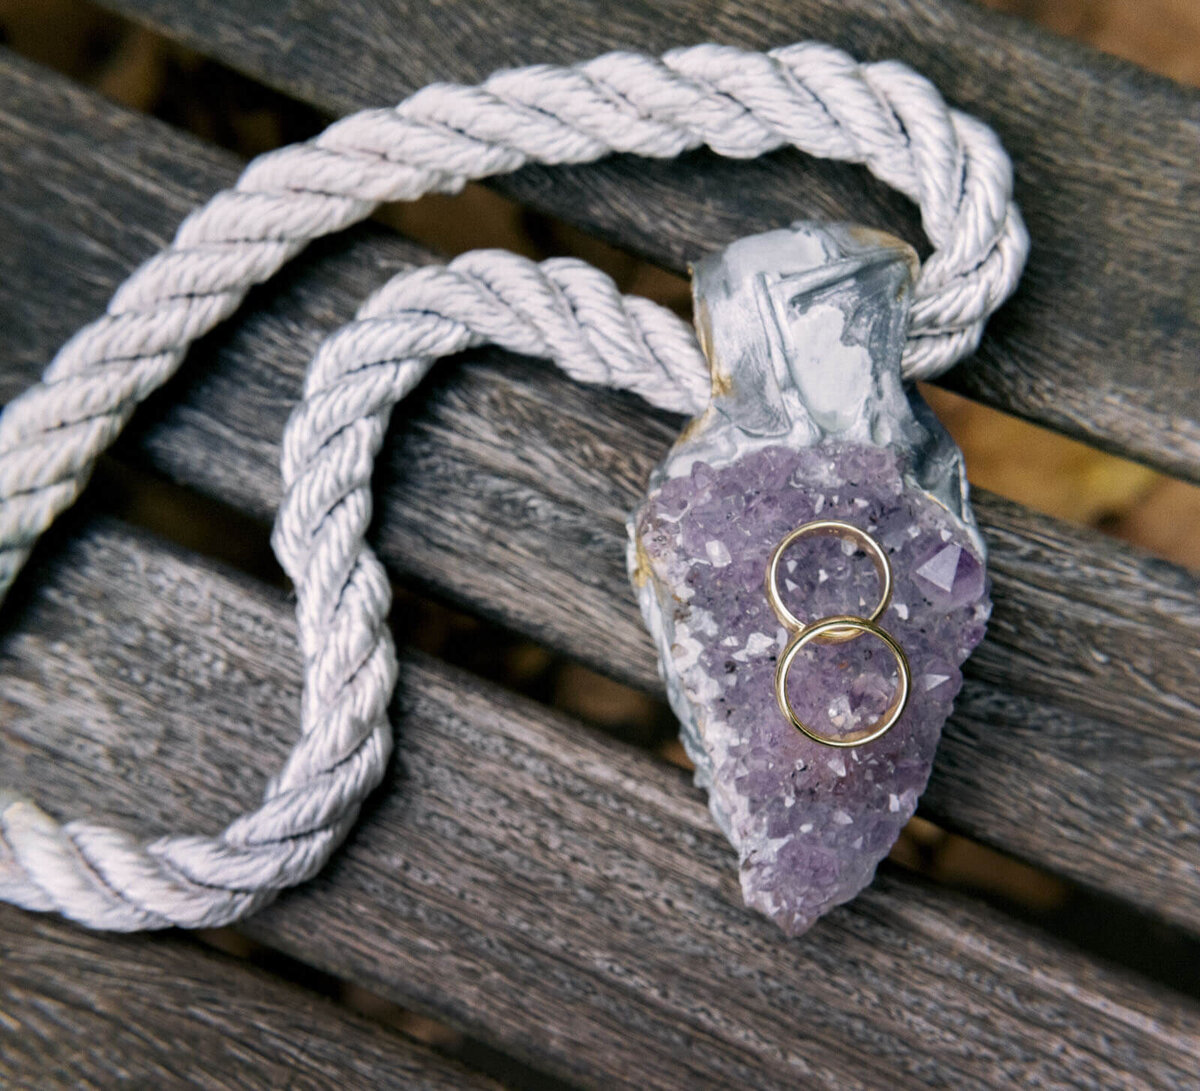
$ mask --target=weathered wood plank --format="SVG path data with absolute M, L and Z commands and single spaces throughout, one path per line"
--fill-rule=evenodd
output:
M 125 1083 L 140 1087 L 248 1088 L 361 1086 L 449 1091 L 499 1086 L 312 993 L 178 936 L 118 937 L 90 933 L 59 920 L 0 906 L 0 1083 L 9 1088 L 106 1088 Z
M 923 806 L 938 821 L 1128 900 L 1190 928 L 1200 928 L 1200 824 L 1194 787 L 1200 770 L 1200 610 L 1197 580 L 1183 572 L 985 495 L 977 503 L 992 550 L 997 607 L 989 638 L 976 654 Z M 622 519 L 677 426 L 628 399 L 586 390 L 528 362 L 489 352 L 446 371 L 399 419 L 381 466 L 378 545 L 393 568 L 632 683 L 657 691 L 655 660 L 624 579 Z M 0 322 L 12 346 L 11 364 L 0 373 L 0 395 L 9 396 L 33 376 L 54 346 L 93 313 L 138 254 L 151 251 L 194 199 L 233 174 L 228 158 L 153 124 L 132 118 L 25 65 L 0 67 L 0 163 L 26 163 L 27 171 L 0 171 Z M 160 471 L 269 519 L 277 498 L 277 442 L 307 359 L 323 333 L 351 314 L 358 300 L 393 269 L 425 255 L 385 232 L 367 229 L 326 245 L 277 288 L 257 294 L 251 314 L 198 350 L 188 379 L 168 392 L 126 453 L 149 458 Z
M 538 62 L 569 62 L 617 47 L 653 52 L 706 39 L 763 49 L 808 37 L 828 40 L 865 59 L 899 57 L 931 77 L 949 99 L 994 126 L 1016 161 L 1019 197 L 1035 248 L 1019 298 L 993 321 L 979 357 L 954 372 L 949 382 L 973 397 L 1200 481 L 1200 385 L 1193 380 L 1200 344 L 1200 94 L 961 0 L 681 0 L 654 4 L 585 0 L 565 6 L 552 0 L 465 0 L 428 6 L 396 0 L 311 0 L 302 8 L 240 0 L 107 0 L 106 5 L 154 25 L 246 72 L 334 113 L 389 103 L 431 80 L 477 81 L 498 67 Z M 500 184 L 507 193 L 675 267 L 736 237 L 815 214 L 858 220 L 920 236 L 911 209 L 867 182 L 865 172 L 780 154 L 756 164 L 722 162 L 697 154 L 672 165 L 618 159 L 597 168 L 528 171 Z
M 450 669 L 412 654 L 405 657 L 395 719 L 401 738 L 397 768 L 327 872 L 245 926 L 259 940 L 440 1017 L 552 1072 L 590 1086 L 870 1087 L 933 1083 L 957 1087 L 1016 1085 L 1180 1086 L 1190 1081 L 1200 1060 L 1200 1008 L 1092 961 L 983 906 L 886 869 L 870 892 L 794 942 L 740 904 L 730 851 L 682 772 Z M 30 786 L 57 813 L 105 815 L 151 834 L 180 826 L 213 828 L 258 791 L 295 734 L 299 664 L 286 597 L 106 521 L 93 521 L 38 573 L 37 583 L 0 640 L 0 765 L 7 780 Z

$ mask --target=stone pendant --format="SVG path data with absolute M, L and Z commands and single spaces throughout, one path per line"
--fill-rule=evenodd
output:
M 939 736 L 962 680 L 959 667 L 982 637 L 990 610 L 982 541 L 970 512 L 961 454 L 916 392 L 905 390 L 899 374 L 917 255 L 898 239 L 854 226 L 802 224 L 736 242 L 693 268 L 696 326 L 712 372 L 712 404 L 685 431 L 651 478 L 647 498 L 630 519 L 629 567 L 686 748 L 717 821 L 738 852 L 744 899 L 794 935 L 865 887 L 911 815 L 928 779 Z

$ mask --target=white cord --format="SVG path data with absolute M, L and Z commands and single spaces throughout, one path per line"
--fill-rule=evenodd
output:
M 431 85 L 393 109 L 365 111 L 340 121 L 313 140 L 256 158 L 237 182 L 183 221 L 171 246 L 144 264 L 115 294 L 106 313 L 64 345 L 41 379 L 0 414 L 0 599 L 43 530 L 82 490 L 96 457 L 113 441 L 140 401 L 174 374 L 190 344 L 237 308 L 245 294 L 316 237 L 365 218 L 380 202 L 410 199 L 534 162 L 579 164 L 618 150 L 662 158 L 705 144 L 721 154 L 750 158 L 788 143 L 816 155 L 858 162 L 918 203 L 933 250 L 917 282 L 904 368 L 909 379 L 936 375 L 976 347 L 986 318 L 1013 291 L 1029 244 L 1012 198 L 1010 161 L 988 127 L 946 106 L 930 83 L 895 61 L 862 66 L 829 45 L 803 43 L 763 54 L 706 44 L 653 58 L 617 52 L 568 68 L 537 66 L 498 73 L 478 87 Z M 352 825 L 362 800 L 380 781 L 392 742 L 386 713 L 396 679 L 395 653 L 385 621 L 391 598 L 386 574 L 363 538 L 371 517 L 370 474 L 392 408 L 440 357 L 484 342 L 551 359 L 578 380 L 634 390 L 656 406 L 696 415 L 707 404 L 707 369 L 689 327 L 647 300 L 621 296 L 608 278 L 580 261 L 556 258 L 538 265 L 505 252 L 484 251 L 396 276 L 320 347 L 283 440 L 284 495 L 272 540 L 295 587 L 304 676 L 300 740 L 258 807 L 214 837 L 171 836 L 146 845 L 117 830 L 85 822 L 58 823 L 22 796 L 0 791 L 0 898 L 32 909 L 54 910 L 96 928 L 210 927 L 236 920 L 317 871 Z

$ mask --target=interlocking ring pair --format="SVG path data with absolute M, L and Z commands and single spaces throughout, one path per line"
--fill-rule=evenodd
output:
M 830 747 L 847 748 L 860 746 L 880 738 L 896 724 L 906 707 L 911 690 L 911 670 L 905 653 L 895 638 L 877 623 L 890 603 L 892 594 L 892 571 L 889 559 L 877 541 L 869 534 L 851 524 L 836 520 L 818 520 L 801 525 L 782 539 L 772 552 L 766 571 L 766 595 L 777 617 L 793 635 L 777 665 L 775 677 L 776 698 L 781 710 L 790 723 L 810 739 Z M 895 695 L 877 722 L 863 731 L 848 736 L 827 736 L 816 731 L 802 721 L 795 711 L 787 694 L 787 678 L 797 655 L 808 644 L 845 643 L 865 634 L 870 634 L 882 642 L 896 660 L 899 682 Z M 867 618 L 848 614 L 829 616 L 804 625 L 782 601 L 778 586 L 778 568 L 784 552 L 799 539 L 813 535 L 831 535 L 851 541 L 863 547 L 873 563 L 881 584 L 879 603 Z

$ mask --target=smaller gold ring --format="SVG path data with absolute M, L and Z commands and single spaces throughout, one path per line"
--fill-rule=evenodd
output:
M 799 631 L 786 648 L 776 668 L 775 688 L 778 705 L 791 724 L 813 741 L 833 747 L 848 748 L 860 746 L 882 737 L 899 719 L 907 705 L 911 689 L 911 671 L 906 655 L 894 637 L 872 621 L 848 615 L 838 615 L 823 619 Z M 809 727 L 797 716 L 788 697 L 786 687 L 789 672 L 796 656 L 805 645 L 836 629 L 853 629 L 855 637 L 864 634 L 870 634 L 878 638 L 891 652 L 897 664 L 899 680 L 896 694 L 878 722 L 863 732 L 851 736 L 835 737 L 822 735 Z
M 836 520 L 818 520 L 801 525 L 782 539 L 772 552 L 766 571 L 766 595 L 778 619 L 792 632 L 803 633 L 807 628 L 784 604 L 778 588 L 778 568 L 784 552 L 798 539 L 815 534 L 826 534 L 853 541 L 863 547 L 872 561 L 881 584 L 880 600 L 866 620 L 875 623 L 881 618 L 890 603 L 892 594 L 892 571 L 889 559 L 879 544 L 871 535 L 852 524 Z M 823 628 L 824 638 L 820 643 L 840 643 L 855 639 L 862 634 L 851 626 Z

